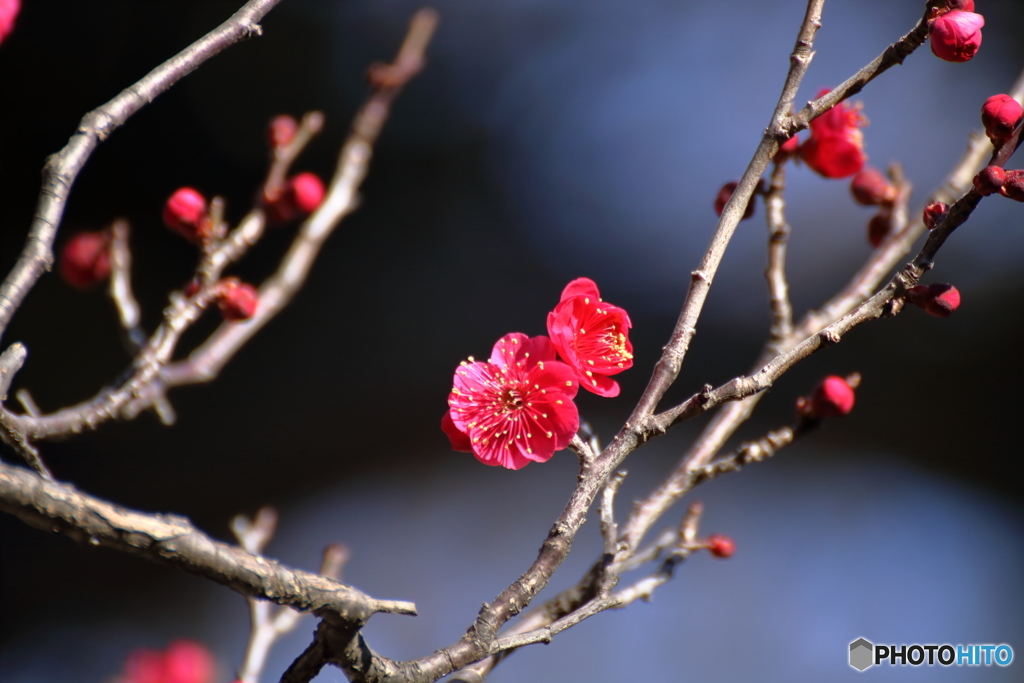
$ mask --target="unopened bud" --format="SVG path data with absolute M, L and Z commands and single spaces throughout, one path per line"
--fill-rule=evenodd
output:
M 64 247 L 59 264 L 59 270 L 62 277 L 68 284 L 79 289 L 87 289 L 108 277 L 110 273 L 109 235 L 103 231 L 97 232 L 81 232 L 70 239 Z
M 988 196 L 1000 192 L 1005 180 L 1005 172 L 1001 167 L 995 166 L 987 166 L 980 171 L 973 181 L 974 191 L 983 196 Z
M 985 22 L 983 16 L 969 11 L 956 10 L 938 16 L 931 23 L 930 35 L 933 54 L 946 61 L 955 62 L 966 62 L 974 56 L 981 45 L 982 39 L 981 29 Z
M 940 225 L 948 213 L 949 209 L 949 205 L 943 202 L 932 202 L 927 205 L 923 212 L 923 221 L 926 227 L 931 230 Z
M 1013 98 L 1006 94 L 998 94 L 987 99 L 982 107 L 981 116 L 986 133 L 993 143 L 997 144 L 1011 137 L 1016 127 L 1024 117 L 1024 108 Z
M 324 184 L 316 174 L 309 172 L 305 172 L 297 175 L 289 181 L 289 191 L 296 207 L 300 212 L 308 214 L 316 210 L 323 201 L 325 194 Z
M 891 225 L 891 214 L 886 210 L 882 210 L 870 219 L 867 229 L 867 235 L 869 243 L 875 248 L 879 247 L 889 234 Z
M 735 551 L 735 543 L 733 539 L 727 536 L 720 534 L 711 534 L 707 539 L 707 548 L 712 555 L 717 558 L 727 558 L 732 556 Z
M 226 278 L 217 284 L 216 301 L 223 317 L 229 321 L 240 321 L 250 319 L 255 313 L 258 306 L 258 293 L 256 289 L 248 284 L 240 282 L 237 278 Z
M 289 115 L 279 115 L 272 119 L 268 128 L 268 136 L 270 145 L 272 149 L 278 149 L 286 146 L 290 144 L 294 138 L 298 129 L 298 124 L 295 118 Z
M 207 202 L 201 193 L 191 187 L 182 187 L 173 193 L 166 202 L 163 211 L 163 220 L 166 226 L 191 242 L 198 243 L 208 239 L 210 235 L 211 227 L 207 212 Z
M 738 186 L 738 182 L 728 182 L 721 187 L 715 199 L 714 208 L 716 215 L 721 216 L 725 206 Z M 745 220 L 754 216 L 756 202 L 754 196 L 751 196 L 741 220 Z
M 855 401 L 855 389 L 860 380 L 860 374 L 854 374 L 845 378 L 837 376 L 828 376 L 819 384 L 814 393 L 809 399 L 804 397 L 799 398 L 797 402 L 797 410 L 800 415 L 809 419 L 818 419 L 832 417 L 845 416 L 852 411 Z
M 950 316 L 960 305 L 960 293 L 954 286 L 943 283 L 934 283 L 929 285 L 918 285 L 909 289 L 906 296 L 907 300 L 923 309 L 932 316 L 943 318 Z
M 1005 172 L 1005 181 L 999 192 L 1004 196 L 1019 202 L 1024 202 L 1024 170 L 1012 170 Z
M 897 189 L 881 172 L 873 167 L 867 166 L 852 178 L 850 187 L 853 197 L 858 204 L 869 206 L 876 205 L 892 204 L 895 200 L 897 195 Z

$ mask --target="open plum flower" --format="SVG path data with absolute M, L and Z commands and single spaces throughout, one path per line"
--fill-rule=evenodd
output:
M 631 367 L 633 363 L 632 345 L 628 337 L 631 322 L 626 310 L 602 301 L 596 284 L 588 278 L 578 278 L 568 284 L 562 293 L 560 302 L 548 316 L 547 323 L 548 332 L 560 358 L 574 370 L 582 387 L 603 397 L 616 397 L 620 390 L 619 384 L 608 377 Z
M 463 361 L 456 370 L 448 402 L 450 407 L 442 419 L 442 427 L 455 450 L 471 452 L 484 464 L 518 470 L 533 461 L 546 462 L 556 451 L 566 448 L 579 429 L 579 415 L 573 400 L 579 390 L 574 370 L 556 359 L 556 352 L 551 340 L 543 336 L 530 338 L 520 333 L 510 333 L 499 339 L 493 348 L 489 362 Z

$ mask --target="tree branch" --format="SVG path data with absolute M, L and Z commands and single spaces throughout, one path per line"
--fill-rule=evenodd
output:
M 71 485 L 46 480 L 26 470 L 0 463 L 0 510 L 14 515 L 31 526 L 64 534 L 80 542 L 112 548 L 176 567 L 227 586 L 244 595 L 319 614 L 329 614 L 349 625 L 362 625 L 373 614 L 379 612 L 416 615 L 415 604 L 408 602 L 375 599 L 355 589 L 319 575 L 286 567 L 275 561 L 214 540 L 199 531 L 186 518 L 170 515 L 141 513 L 118 506 L 80 492 Z
M 13 315 L 42 273 L 50 269 L 53 262 L 53 244 L 72 185 L 96 146 L 122 125 L 134 114 L 208 59 L 241 40 L 260 35 L 262 29 L 257 22 L 281 0 L 250 0 L 224 23 L 154 70 L 103 106 L 85 115 L 64 149 L 48 158 L 43 170 L 43 182 L 32 225 L 19 260 L 0 287 L 0 337 L 4 333 Z

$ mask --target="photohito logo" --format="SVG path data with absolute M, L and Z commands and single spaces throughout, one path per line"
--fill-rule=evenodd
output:
M 859 638 L 849 644 L 849 665 L 859 671 L 863 671 L 872 666 L 886 662 L 891 666 L 904 665 L 917 666 L 925 664 L 929 666 L 939 665 L 944 666 L 1009 666 L 1013 660 L 1013 649 L 1008 645 L 980 644 L 958 645 L 945 644 L 875 645 L 864 638 Z

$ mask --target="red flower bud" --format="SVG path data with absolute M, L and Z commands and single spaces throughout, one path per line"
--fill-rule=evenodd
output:
M 81 232 L 71 238 L 65 246 L 60 258 L 59 269 L 62 278 L 73 287 L 80 289 L 86 289 L 107 278 L 110 272 L 109 235 L 100 230 L 99 232 Z
M 868 166 L 854 176 L 850 187 L 852 195 L 857 203 L 868 206 L 886 204 L 890 204 L 896 200 L 897 188 L 879 171 L 873 167 Z
M 715 199 L 714 208 L 716 215 L 721 216 L 725 206 L 738 186 L 738 182 L 728 182 L 721 187 Z M 754 215 L 756 203 L 753 195 L 748 203 L 741 220 L 746 220 Z
M 875 248 L 879 247 L 889 234 L 891 225 L 891 215 L 887 210 L 883 210 L 871 218 L 868 224 L 867 234 L 869 243 Z
M 906 297 L 908 301 L 922 308 L 929 314 L 936 317 L 945 318 L 952 314 L 960 305 L 960 292 L 952 285 L 941 283 L 934 283 L 930 285 L 918 285 L 909 289 Z
M 796 155 L 800 143 L 798 138 L 795 134 L 781 145 L 774 158 L 774 162 L 779 164 L 783 163 L 792 157 Z
M 1000 192 L 1005 180 L 1005 172 L 1001 167 L 995 166 L 987 166 L 980 171 L 973 181 L 974 191 L 983 196 L 988 196 Z
M 317 209 L 323 201 L 325 190 L 323 183 L 316 174 L 309 172 L 303 172 L 292 178 L 289 182 L 289 192 L 298 210 L 303 213 L 311 213 Z
M 956 10 L 968 12 L 974 12 L 975 8 L 974 0 L 947 0 L 946 6 L 950 10 Z
M 313 212 L 322 202 L 325 195 L 325 188 L 319 177 L 315 173 L 306 172 L 297 175 L 289 179 L 282 190 L 277 192 L 276 197 L 270 197 L 268 193 L 264 192 L 264 207 L 271 222 L 277 224 L 286 223 L 299 217 Z
M 295 118 L 289 115 L 279 115 L 272 119 L 268 128 L 268 136 L 271 148 L 276 149 L 284 147 L 291 143 L 298 129 L 298 124 Z
M 1024 116 L 1024 108 L 1015 99 L 1005 94 L 998 94 L 987 99 L 982 108 L 981 115 L 987 136 L 996 144 L 1012 137 L 1013 132 Z
M 13 31 L 15 20 L 20 10 L 20 0 L 0 0 L 0 44 L 4 41 L 9 34 Z
M 717 558 L 727 558 L 732 556 L 735 551 L 735 543 L 733 539 L 727 536 L 719 534 L 711 534 L 707 539 L 707 548 L 712 555 Z
M 923 212 L 923 221 L 925 225 L 929 230 L 933 229 L 942 223 L 949 211 L 949 206 L 943 202 L 932 202 L 927 205 Z
M 197 243 L 209 238 L 211 228 L 207 213 L 207 204 L 205 198 L 197 190 L 187 187 L 182 187 L 173 193 L 166 202 L 163 211 L 163 220 L 166 226 L 191 242 Z
M 845 416 L 851 412 L 855 402 L 855 387 L 859 384 L 860 376 L 855 374 L 846 378 L 835 376 L 828 376 L 819 385 L 810 399 L 802 397 L 797 400 L 797 412 L 802 416 L 809 419 L 818 419 L 832 417 Z
M 243 283 L 236 278 L 226 278 L 217 285 L 216 301 L 223 317 L 229 321 L 240 321 L 250 319 L 255 313 L 259 303 L 257 290 L 249 284 Z
M 1024 202 L 1024 170 L 1012 170 L 1005 173 L 1005 181 L 999 192 L 1004 196 L 1019 202 Z
M 934 54 L 941 59 L 952 62 L 966 62 L 974 56 L 981 45 L 982 39 L 981 29 L 985 22 L 983 16 L 969 11 L 951 11 L 935 18 L 931 25 L 931 48 Z

